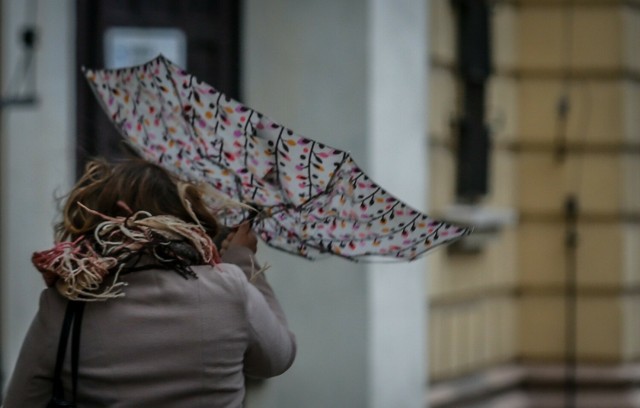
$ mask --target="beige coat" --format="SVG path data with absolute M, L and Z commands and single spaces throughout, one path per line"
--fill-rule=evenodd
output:
M 194 267 L 199 279 L 184 279 L 175 272 L 162 270 L 145 270 L 123 276 L 126 297 L 100 302 L 87 303 L 82 324 L 77 404 L 81 408 L 109 407 L 113 408 L 214 407 L 240 407 L 244 398 L 244 375 L 263 378 L 279 375 L 288 369 L 294 360 L 296 348 L 294 336 L 289 332 L 283 312 L 263 274 L 249 284 L 248 277 L 252 270 L 252 252 L 245 247 L 232 247 L 222 259 L 230 264 Z M 67 301 L 53 289 L 47 289 L 41 294 L 39 310 L 26 337 L 4 401 L 4 408 L 44 408 L 50 397 L 58 339 Z M 70 366 L 68 356 L 64 372 L 65 396 L 70 396 Z

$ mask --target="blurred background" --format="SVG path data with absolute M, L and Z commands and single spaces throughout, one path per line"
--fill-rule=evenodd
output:
M 51 246 L 58 198 L 69 189 L 88 157 L 119 157 L 124 147 L 84 81 L 79 67 L 112 68 L 139 64 L 161 53 L 208 83 L 311 138 L 349 151 L 368 173 L 389 191 L 432 215 L 477 226 L 475 235 L 409 264 L 357 264 L 335 259 L 310 262 L 261 248 L 259 255 L 273 266 L 268 273 L 299 341 L 299 356 L 289 372 L 272 380 L 249 384 L 247 407 L 506 407 L 640 407 L 640 46 L 640 0 L 2 0 L 0 12 L 0 246 L 1 384 L 5 386 L 44 285 L 30 262 L 31 252 Z

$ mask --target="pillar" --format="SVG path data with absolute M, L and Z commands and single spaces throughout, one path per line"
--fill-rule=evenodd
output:
M 415 207 L 425 210 L 427 150 L 425 139 L 426 119 L 426 3 L 418 0 L 404 0 L 392 3 L 379 0 L 304 2 L 292 0 L 248 1 L 245 8 L 243 92 L 246 103 L 306 136 L 351 152 L 357 162 L 392 193 L 408 201 Z M 418 407 L 424 405 L 425 384 L 426 305 L 423 279 L 425 268 L 423 261 L 399 265 L 354 263 L 335 258 L 310 262 L 261 248 L 260 253 L 273 267 L 268 273 L 298 338 L 299 354 L 294 366 L 282 377 L 252 386 L 249 392 L 248 407 L 274 407 Z

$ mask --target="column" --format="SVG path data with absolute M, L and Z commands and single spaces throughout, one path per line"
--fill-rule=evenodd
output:
M 243 90 L 245 102 L 306 136 L 351 152 L 358 163 L 391 192 L 405 199 L 418 208 L 425 209 L 427 152 L 425 143 L 426 53 L 426 6 L 423 1 L 409 0 L 390 3 L 377 0 L 306 2 L 279 0 L 263 1 L 251 0 L 246 3 L 245 13 Z M 310 262 L 261 248 L 260 253 L 272 266 L 268 274 L 283 304 L 299 342 L 298 358 L 291 370 L 282 377 L 251 386 L 248 407 L 418 407 L 423 405 L 425 389 L 425 303 L 423 276 L 425 271 L 423 262 L 390 266 L 351 263 L 337 258 Z

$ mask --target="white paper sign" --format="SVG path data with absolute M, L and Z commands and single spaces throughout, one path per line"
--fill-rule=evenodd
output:
M 187 43 L 185 34 L 182 30 L 173 28 L 147 28 L 113 27 L 107 30 L 104 37 L 105 67 L 111 69 L 134 66 L 144 63 L 154 58 L 160 53 L 186 70 Z

